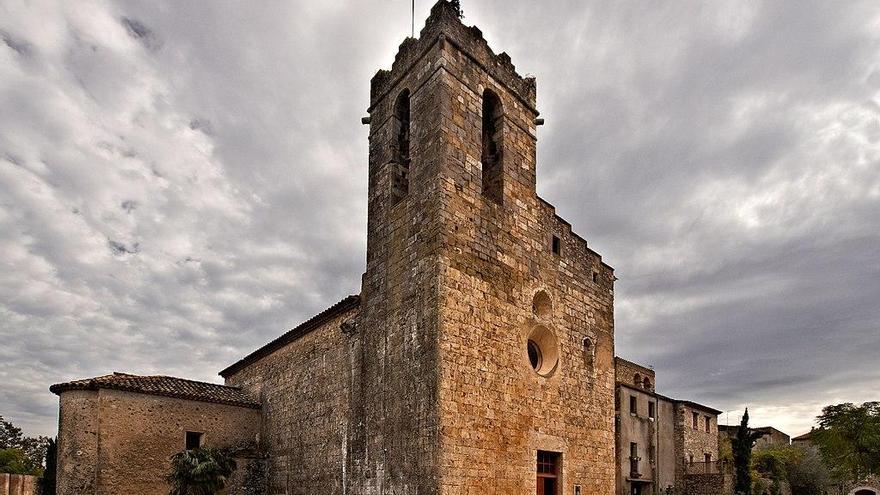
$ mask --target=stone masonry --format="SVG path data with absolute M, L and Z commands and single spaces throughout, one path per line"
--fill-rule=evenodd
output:
M 535 80 L 518 76 L 507 54 L 494 55 L 477 28 L 463 26 L 453 3 L 440 0 L 417 39 L 405 39 L 390 71 L 379 71 L 371 82 L 367 265 L 357 309 L 340 315 L 271 353 L 222 372 L 228 383 L 259 395 L 263 404 L 263 439 L 271 458 L 271 493 L 446 494 L 481 493 L 527 493 L 535 490 L 538 450 L 555 455 L 557 493 L 611 494 L 614 486 L 613 400 L 613 272 L 535 191 L 536 123 Z M 500 117 L 493 135 L 495 176 L 486 185 L 483 110 L 489 89 Z M 529 362 L 528 341 L 539 342 L 552 368 L 538 373 Z
M 378 71 L 371 81 L 369 125 L 368 216 L 366 269 L 359 294 L 348 297 L 222 371 L 227 387 L 253 398 L 259 406 L 254 415 L 232 412 L 225 427 L 219 411 L 211 426 L 258 439 L 266 458 L 269 495 L 461 495 L 468 494 L 611 495 L 615 489 L 614 271 L 536 192 L 537 111 L 535 78 L 519 76 L 507 53 L 493 53 L 478 28 L 462 25 L 457 2 L 438 1 L 418 38 L 403 41 L 391 69 Z M 161 476 L 162 460 L 183 423 L 168 420 L 189 417 L 187 410 L 160 406 L 157 398 L 127 398 L 115 392 L 70 390 L 61 395 L 62 466 L 85 493 L 104 493 L 88 483 L 105 483 L 120 490 L 124 480 L 117 476 L 91 476 L 90 469 L 137 455 L 154 480 Z M 120 437 L 105 439 L 110 450 L 121 457 L 107 459 L 97 443 L 110 423 Z M 138 417 L 150 418 L 146 437 L 129 426 Z M 134 493 L 163 493 L 145 489 L 146 477 L 133 477 Z M 124 450 L 139 445 L 141 455 Z

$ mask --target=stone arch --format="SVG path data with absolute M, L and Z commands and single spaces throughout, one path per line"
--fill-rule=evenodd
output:
M 634 374 L 633 381 L 635 386 L 640 387 L 641 387 L 643 382 L 641 374 L 637 372 L 637 373 Z
M 544 290 L 540 290 L 533 296 L 532 309 L 535 316 L 542 319 L 548 319 L 552 314 L 552 301 L 548 293 Z
M 849 492 L 849 495 L 880 495 L 876 489 L 869 487 L 862 486 L 855 488 Z
M 643 380 L 643 388 L 647 390 L 651 390 L 652 384 L 652 383 L 649 377 L 645 376 Z

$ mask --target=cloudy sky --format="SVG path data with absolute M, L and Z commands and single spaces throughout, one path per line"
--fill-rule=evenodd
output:
M 367 129 L 358 122 L 368 105 L 370 76 L 390 65 L 397 46 L 409 32 L 409 0 L 394 0 L 249 2 L 65 2 L 0 0 L 0 413 L 32 434 L 54 434 L 58 399 L 46 390 L 51 383 L 116 371 L 171 374 L 216 382 L 216 371 L 358 288 L 365 257 Z M 539 108 L 548 123 L 539 130 L 539 192 L 617 269 L 617 354 L 656 367 L 661 392 L 709 404 L 734 416 L 748 404 L 754 420 L 799 435 L 827 403 L 880 399 L 880 32 L 880 5 L 875 1 L 705 2 L 464 0 L 465 23 L 479 25 L 496 51 L 508 51 L 521 73 L 538 76 Z M 417 0 L 415 25 L 418 31 L 432 2 Z

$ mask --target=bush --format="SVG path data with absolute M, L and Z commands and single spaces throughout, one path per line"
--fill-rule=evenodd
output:
M 213 495 L 225 488 L 231 475 L 236 468 L 236 462 L 226 450 L 206 448 L 182 451 L 171 457 L 171 469 L 166 478 L 171 487 L 170 495 Z

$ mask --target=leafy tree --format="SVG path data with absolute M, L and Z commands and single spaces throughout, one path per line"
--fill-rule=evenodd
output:
M 23 437 L 21 429 L 13 425 L 12 423 L 5 420 L 1 414 L 0 416 L 0 449 L 16 448 L 20 446 Z
M 213 495 L 225 488 L 231 475 L 236 468 L 236 463 L 226 450 L 206 448 L 202 449 L 186 450 L 171 456 L 171 469 L 166 479 L 172 487 L 169 495 Z
M 811 439 L 818 447 L 834 478 L 841 480 L 859 480 L 871 475 L 880 475 L 880 402 L 866 402 L 859 406 L 849 403 L 826 406 L 818 419 L 820 427 L 814 431 Z
M 0 472 L 14 472 L 10 469 L 18 469 L 13 474 L 30 474 L 37 475 L 41 474 L 43 461 L 49 439 L 48 437 L 27 437 L 22 434 L 22 430 L 0 416 L 0 450 L 17 452 L 7 452 L 4 457 L 7 461 L 6 467 L 0 467 Z
M 56 495 L 56 489 L 57 455 L 57 443 L 55 439 L 49 439 L 46 450 L 45 459 L 45 468 L 42 476 L 39 480 L 39 491 L 40 495 Z
M 786 461 L 786 475 L 793 494 L 804 495 L 823 495 L 829 482 L 829 473 L 817 449 L 810 447 L 802 450 L 796 447 L 790 449 L 800 450 L 800 455 L 794 456 Z
M 752 449 L 757 439 L 761 436 L 760 432 L 751 430 L 748 426 L 749 415 L 746 409 L 735 437 L 731 440 L 736 477 L 735 486 L 735 493 L 742 495 L 752 495 L 752 472 L 751 459 Z
M 0 472 L 14 474 L 32 474 L 33 465 L 23 450 L 15 448 L 0 449 Z

